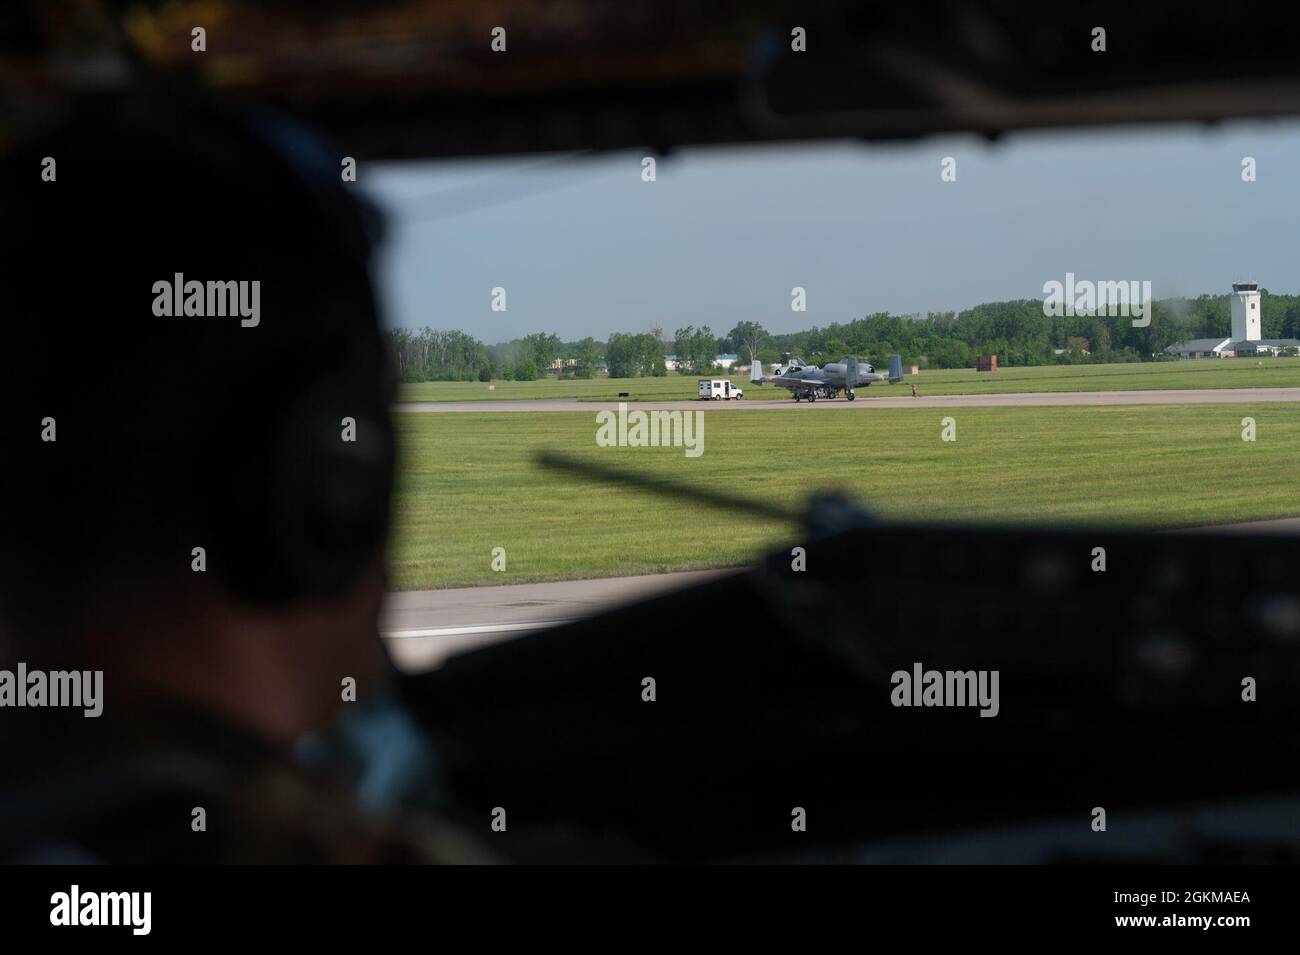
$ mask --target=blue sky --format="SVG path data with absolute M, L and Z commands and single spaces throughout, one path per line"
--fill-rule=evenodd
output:
M 1300 123 L 1239 123 L 1220 126 L 1019 134 L 992 145 L 976 137 L 939 138 L 899 145 L 842 143 L 688 149 L 658 160 L 656 183 L 642 182 L 640 150 L 586 158 L 533 156 L 514 159 L 362 165 L 358 179 L 389 214 L 389 236 L 381 261 L 381 289 L 390 325 L 460 329 L 490 344 L 542 329 L 569 339 L 607 334 L 706 324 L 722 336 L 739 320 L 752 319 L 779 333 L 885 311 L 904 313 L 957 309 L 992 300 L 1040 297 L 1050 279 L 1151 280 L 1154 298 L 1227 291 L 1234 278 L 1253 278 L 1276 292 L 1300 290 Z M 940 182 L 941 158 L 957 158 L 957 182 Z M 791 312 L 790 289 L 807 288 L 808 311 Z M 506 288 L 508 311 L 490 311 L 492 287 Z M 1257 182 L 1241 182 L 1242 157 L 1257 160 Z

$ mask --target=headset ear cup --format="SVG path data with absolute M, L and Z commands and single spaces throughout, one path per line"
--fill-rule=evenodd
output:
M 275 555 L 276 573 L 288 595 L 338 593 L 352 584 L 366 563 L 381 553 L 387 535 L 394 452 L 392 429 L 386 413 L 378 413 L 335 390 L 320 390 L 299 400 L 284 419 L 272 452 L 273 470 L 269 476 L 267 504 L 268 552 Z
M 302 561 L 303 589 L 309 592 L 339 592 L 355 581 L 366 564 L 382 552 L 387 536 L 394 456 L 391 424 L 386 414 L 357 414 L 332 416 L 332 438 L 322 425 L 322 440 L 315 450 L 316 464 L 308 478 L 307 507 L 304 521 L 306 558 Z M 341 439 L 342 419 L 349 419 L 348 430 L 354 432 L 349 440 Z
M 227 495 L 214 535 L 218 541 L 224 578 L 241 597 L 253 603 L 280 603 L 301 597 L 345 593 L 367 564 L 381 554 L 386 540 L 394 461 L 394 438 L 386 410 L 378 410 L 377 396 L 359 397 L 367 392 L 335 385 L 313 388 L 283 404 L 264 432 L 265 453 L 241 455 L 232 485 L 238 491 Z M 261 407 L 260 416 L 272 413 Z

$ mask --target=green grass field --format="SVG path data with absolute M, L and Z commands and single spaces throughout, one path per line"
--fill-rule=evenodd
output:
M 902 386 L 879 384 L 859 390 L 859 397 L 867 398 L 910 393 L 908 385 L 915 382 L 921 395 L 992 393 L 1264 387 L 1300 387 L 1300 358 L 1245 358 L 1173 362 L 1004 368 L 994 373 L 978 373 L 972 369 L 926 370 L 906 378 Z M 694 399 L 697 377 L 672 374 L 664 378 L 567 380 L 548 379 L 530 382 L 493 381 L 493 391 L 481 382 L 431 382 L 401 385 L 398 397 L 399 402 L 450 401 L 556 398 L 599 401 L 616 400 L 619 392 L 627 391 L 633 400 Z M 745 376 L 729 376 L 746 390 L 747 398 L 783 397 L 773 386 L 751 387 Z
M 727 566 L 745 563 L 763 548 L 796 537 L 797 527 L 571 478 L 533 466 L 533 455 L 544 448 L 611 466 L 795 507 L 813 490 L 833 486 L 850 491 L 875 513 L 889 519 L 1188 526 L 1300 515 L 1300 409 L 1289 403 L 1231 405 L 933 409 L 882 409 L 871 414 L 784 411 L 738 415 L 705 413 L 704 455 L 687 460 L 681 448 L 602 448 L 595 446 L 595 415 L 582 413 L 395 414 L 402 450 L 395 503 L 391 587 L 402 589 L 484 585 Z M 940 441 L 940 418 L 951 413 L 957 420 L 957 443 Z M 1259 434 L 1253 444 L 1241 440 L 1241 419 L 1255 417 Z M 490 569 L 492 547 L 507 548 L 507 572 Z

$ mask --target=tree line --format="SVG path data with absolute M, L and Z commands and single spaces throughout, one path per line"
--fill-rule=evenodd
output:
M 670 339 L 658 325 L 641 334 L 613 333 L 603 342 L 590 337 L 568 342 L 551 333 L 536 332 L 508 342 L 488 346 L 462 331 L 396 328 L 385 333 L 402 381 L 534 379 L 548 375 L 567 378 L 592 378 L 604 367 L 613 378 L 668 375 L 664 356 L 675 353 L 681 375 L 713 371 L 716 354 L 736 353 L 741 364 L 757 359 L 769 365 L 795 355 L 819 365 L 852 354 L 879 366 L 888 364 L 889 356 L 899 352 L 905 364 L 936 368 L 973 367 L 977 355 L 996 353 L 1002 366 L 1161 360 L 1166 346 L 1188 339 L 1229 337 L 1231 325 L 1229 295 L 1202 295 L 1195 298 L 1171 298 L 1152 302 L 1149 326 L 1135 328 L 1130 317 L 1101 315 L 1045 316 L 1041 299 L 1026 299 L 983 304 L 957 312 L 934 312 L 923 315 L 872 314 L 851 321 L 785 334 L 768 334 L 759 323 L 744 320 L 720 338 L 707 326 L 678 328 Z M 1264 338 L 1300 338 L 1300 296 L 1261 293 L 1262 334 Z

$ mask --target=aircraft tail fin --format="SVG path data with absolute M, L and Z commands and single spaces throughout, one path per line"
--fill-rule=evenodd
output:
M 858 381 L 858 364 L 856 356 L 850 355 L 845 361 L 845 387 L 849 390 L 856 388 Z
M 888 381 L 892 384 L 900 383 L 903 379 L 901 356 L 895 352 L 890 359 Z
M 764 379 L 763 373 L 762 362 L 755 357 L 751 363 L 750 380 L 751 384 L 762 384 Z

